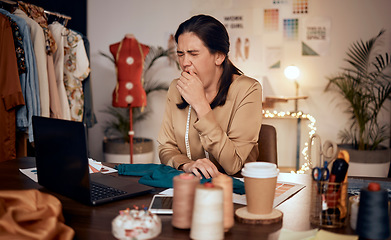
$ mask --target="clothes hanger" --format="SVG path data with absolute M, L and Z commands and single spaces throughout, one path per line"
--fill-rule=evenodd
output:
M 19 5 L 18 2 L 9 0 L 0 0 L 0 8 L 4 9 L 11 13 L 12 13 L 17 9 Z

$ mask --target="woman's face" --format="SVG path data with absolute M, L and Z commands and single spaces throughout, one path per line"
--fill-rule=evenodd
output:
M 222 54 L 211 54 L 208 49 L 203 42 L 198 36 L 191 32 L 182 33 L 178 38 L 177 53 L 180 66 L 183 71 L 188 72 L 191 70 L 198 76 L 203 83 L 205 88 L 212 84 L 216 79 L 219 80 L 221 73 L 219 70 L 222 62 L 220 58 Z

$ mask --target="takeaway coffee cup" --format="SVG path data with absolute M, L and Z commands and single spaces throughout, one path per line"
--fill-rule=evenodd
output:
M 273 203 L 275 194 L 275 190 L 277 181 L 277 177 L 279 173 L 279 169 L 277 168 L 276 164 L 264 162 L 252 162 L 245 164 L 242 170 L 242 175 L 244 179 L 247 203 L 247 212 L 254 214 L 259 214 L 263 215 L 272 213 L 273 207 Z

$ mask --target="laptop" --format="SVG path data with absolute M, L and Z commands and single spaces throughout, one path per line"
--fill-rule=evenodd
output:
M 33 130 L 35 149 L 38 183 L 49 190 L 60 194 L 89 205 L 97 205 L 110 202 L 121 199 L 128 198 L 152 192 L 153 188 L 122 177 L 99 173 L 89 173 L 89 167 L 86 126 L 81 122 L 56 119 L 37 116 L 33 116 Z

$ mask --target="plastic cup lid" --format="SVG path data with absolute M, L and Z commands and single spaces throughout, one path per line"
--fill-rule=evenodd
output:
M 250 162 L 252 163 L 247 163 L 245 164 L 243 169 L 242 170 L 242 176 L 246 177 L 257 178 L 266 178 L 277 177 L 279 173 L 279 169 L 278 169 L 276 164 L 272 163 L 264 162 Z

